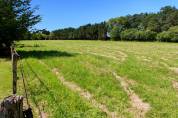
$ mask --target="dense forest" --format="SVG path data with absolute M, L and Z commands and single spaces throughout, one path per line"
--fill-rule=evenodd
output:
M 130 15 L 124 17 L 120 17 L 111 19 L 107 22 L 108 28 L 108 32 L 110 33 L 111 37 L 111 39 L 116 40 L 128 40 L 147 41 L 152 41 L 156 40 L 161 41 L 178 41 L 178 9 L 174 7 L 168 6 L 161 8 L 161 10 L 157 13 L 145 13 Z
M 75 29 L 76 28 L 69 28 L 56 30 L 52 32 L 52 35 L 54 39 L 78 39 L 93 40 L 107 40 L 107 29 L 106 24 L 107 23 L 103 22 L 99 24 L 88 24 Z
M 70 28 L 60 29 L 53 31 L 49 34 L 46 35 L 46 33 L 40 32 L 34 32 L 33 35 L 32 39 L 40 40 L 41 39 L 65 40 L 116 40 L 137 41 L 159 41 L 174 42 L 178 42 L 178 9 L 174 7 L 168 6 L 164 6 L 166 7 L 161 8 L 159 12 L 155 13 L 143 13 L 131 15 L 123 16 L 115 18 L 110 19 L 109 21 L 96 24 L 89 24 L 82 26 L 78 28 Z
M 93 24 L 89 24 L 82 26 L 81 26 L 78 28 L 68 28 L 55 30 L 50 33 L 50 32 L 45 29 L 36 31 L 32 33 L 32 39 L 35 40 L 46 40 L 44 39 L 49 40 L 47 39 L 56 40 L 107 40 L 109 38 L 107 34 L 107 26 L 106 22 L 101 22 L 103 23 Z

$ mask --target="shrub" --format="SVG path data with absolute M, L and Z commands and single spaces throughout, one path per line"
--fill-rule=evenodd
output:
M 136 36 L 135 35 L 137 31 L 136 29 L 128 29 L 126 30 L 120 33 L 122 34 L 120 34 L 121 40 L 132 41 L 136 40 Z
M 138 41 L 154 41 L 156 38 L 156 33 L 152 31 L 137 31 L 135 34 L 135 39 Z
M 178 42 L 178 34 L 174 34 L 174 37 L 170 40 L 173 42 Z
M 152 41 L 156 40 L 156 34 L 157 36 L 156 32 L 150 31 L 140 31 L 136 29 L 130 29 L 123 31 L 121 34 L 121 38 L 122 40 L 133 41 Z
M 178 42 L 178 26 L 173 26 L 175 27 L 171 27 L 168 31 L 172 32 L 173 36 L 174 37 L 170 40 L 173 42 Z
M 44 34 L 40 33 L 36 33 L 32 34 L 31 40 L 47 40 L 48 38 L 48 36 Z
M 164 32 L 159 33 L 156 38 L 157 40 L 157 41 L 170 42 L 172 38 L 173 37 L 171 32 L 166 31 L 162 31 Z
M 122 33 L 123 27 L 121 26 L 116 26 L 111 30 L 110 34 L 111 38 L 111 40 L 120 40 L 121 39 L 120 36 L 121 31 Z

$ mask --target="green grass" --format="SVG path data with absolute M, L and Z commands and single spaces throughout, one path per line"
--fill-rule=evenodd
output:
M 28 89 L 31 95 L 31 100 L 38 106 L 43 106 L 45 111 L 52 117 L 58 118 L 59 117 L 82 117 L 80 118 L 86 117 L 90 118 L 97 117 L 107 117 L 106 114 L 78 94 L 72 91 L 61 83 L 51 71 L 43 65 L 39 63 L 39 60 L 43 61 L 51 68 L 57 68 L 67 81 L 73 82 L 85 90 L 89 91 L 97 102 L 106 105 L 111 112 L 117 112 L 122 117 L 133 117 L 133 114 L 127 109 L 131 107 L 130 101 L 128 96 L 124 91 L 120 84 L 111 73 L 115 72 L 120 76 L 128 79 L 134 81 L 134 84 L 130 86 L 141 99 L 151 105 L 151 109 L 145 116 L 149 118 L 174 118 L 178 117 L 178 92 L 173 88 L 172 83 L 173 79 L 178 81 L 178 76 L 167 67 L 178 67 L 178 44 L 174 43 L 160 43 L 156 42 L 152 43 L 148 42 L 147 43 L 141 42 L 113 42 L 91 41 L 22 41 L 18 43 L 18 51 L 23 57 L 22 63 L 24 64 L 25 74 L 27 76 L 29 85 Z M 10 68 L 10 61 L 1 60 L 0 63 L 0 67 L 5 67 L 3 71 L 0 71 L 0 82 L 5 83 L 0 90 L 0 96 L 6 96 L 3 92 L 7 87 L 11 86 Z M 7 81 L 2 78 L 4 78 L 10 79 Z M 9 91 L 12 88 L 8 88 Z
M 11 65 L 10 60 L 0 59 L 0 84 L 1 82 L 0 89 L 0 100 L 1 100 L 5 97 L 3 96 L 8 96 L 12 94 L 12 82 L 11 77 L 12 79 L 11 74 Z
M 29 75 L 28 78 L 29 87 L 28 90 L 30 91 L 32 100 L 36 103 L 37 106 L 42 106 L 44 107 L 44 111 L 48 112 L 48 115 L 55 118 L 64 117 L 70 118 L 71 117 L 84 117 L 88 118 L 93 117 L 93 118 L 100 117 L 106 117 L 105 113 L 103 113 L 89 104 L 87 101 L 83 100 L 80 96 L 73 92 L 72 92 L 63 85 L 62 84 L 53 73 L 52 73 L 43 65 L 39 64 L 38 60 L 32 59 L 26 59 L 27 63 L 24 62 L 25 71 L 25 75 Z

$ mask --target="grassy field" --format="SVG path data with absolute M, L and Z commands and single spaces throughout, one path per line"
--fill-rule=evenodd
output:
M 13 87 L 11 86 L 12 82 L 11 77 L 12 79 L 11 74 L 11 64 L 10 60 L 2 59 L 0 59 L 0 84 L 1 82 L 0 89 L 0 100 L 1 100 L 5 97 L 3 96 L 7 96 L 12 93 L 11 88 Z
M 177 118 L 178 116 L 178 44 L 174 43 L 126 42 L 113 42 L 91 41 L 22 41 L 18 43 L 17 48 L 18 52 L 22 57 L 21 63 L 23 63 L 25 76 L 27 80 L 30 97 L 33 105 L 36 110 L 45 112 L 48 117 L 61 118 L 100 118 L 111 117 L 115 118 L 118 117 L 131 118 L 136 117 L 159 118 Z M 11 89 L 11 75 L 10 61 L 4 59 L 0 59 L 0 82 L 3 83 L 0 87 L 0 99 L 9 94 Z

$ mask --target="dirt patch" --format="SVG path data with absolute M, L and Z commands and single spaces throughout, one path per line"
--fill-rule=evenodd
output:
M 176 74 L 178 74 L 178 68 L 174 67 L 169 68 Z
M 126 79 L 125 81 L 130 85 L 136 85 L 138 83 L 136 81 L 132 80 L 130 80 Z
M 145 58 L 142 60 L 146 62 L 151 62 L 152 60 Z
M 168 61 L 169 59 L 164 57 L 160 58 L 164 61 Z
M 90 54 L 103 57 L 110 58 L 118 61 L 122 61 L 121 57 L 120 59 L 114 56 L 106 55 L 92 52 L 87 52 Z
M 163 62 L 160 62 L 160 64 L 167 68 L 171 68 L 170 67 L 167 63 Z
M 76 84 L 72 82 L 66 81 L 62 75 L 60 73 L 57 68 L 50 69 L 50 67 L 46 64 L 44 62 L 40 61 L 40 63 L 44 65 L 54 73 L 62 83 L 62 84 L 71 90 L 75 92 L 79 93 L 80 96 L 87 100 L 95 107 L 100 109 L 101 111 L 106 113 L 107 114 L 109 118 L 118 118 L 118 116 L 116 112 L 113 112 L 109 111 L 106 105 L 99 103 L 95 100 L 92 94 L 86 90 L 85 90 L 81 88 Z
M 144 118 L 145 115 L 151 108 L 149 104 L 142 101 L 142 99 L 129 87 L 130 83 L 127 82 L 129 81 L 119 76 L 115 73 L 112 74 L 116 77 L 116 78 L 121 84 L 121 85 L 124 90 L 128 95 L 130 99 L 132 107 L 133 108 L 129 108 L 129 111 L 133 113 L 135 118 Z
M 138 55 L 137 58 L 137 59 L 141 60 L 145 62 L 151 62 L 153 59 L 150 57 L 146 56 L 142 56 Z
M 44 107 L 48 105 L 44 105 L 40 103 L 37 103 L 37 101 L 35 100 L 35 106 L 33 108 L 36 108 L 34 110 L 37 116 L 36 117 L 38 116 L 38 118 L 48 118 L 49 115 L 48 113 L 44 112 Z M 36 107 L 35 107 L 36 106 Z
M 125 61 L 128 56 L 128 55 L 121 51 L 112 51 L 116 53 L 113 53 L 121 57 L 118 58 L 121 58 L 122 63 L 124 61 Z
M 170 67 L 167 63 L 163 62 L 160 62 L 162 65 L 166 67 L 173 72 L 178 75 L 178 68 L 176 67 Z
M 121 62 L 125 61 L 128 56 L 126 56 L 128 55 L 120 51 L 118 51 L 116 52 L 115 50 L 116 53 L 111 52 L 113 53 L 103 54 L 94 52 L 88 51 L 88 53 L 93 55 L 100 56 L 113 59 L 113 60 L 117 60 L 117 61 Z M 114 56 L 110 54 L 115 54 L 118 53 L 120 54 L 116 54 L 119 56 Z
M 176 80 L 172 81 L 173 88 L 177 90 L 178 92 L 178 81 L 174 81 Z
M 41 118 L 48 118 L 48 117 L 47 113 L 41 112 L 40 117 Z

